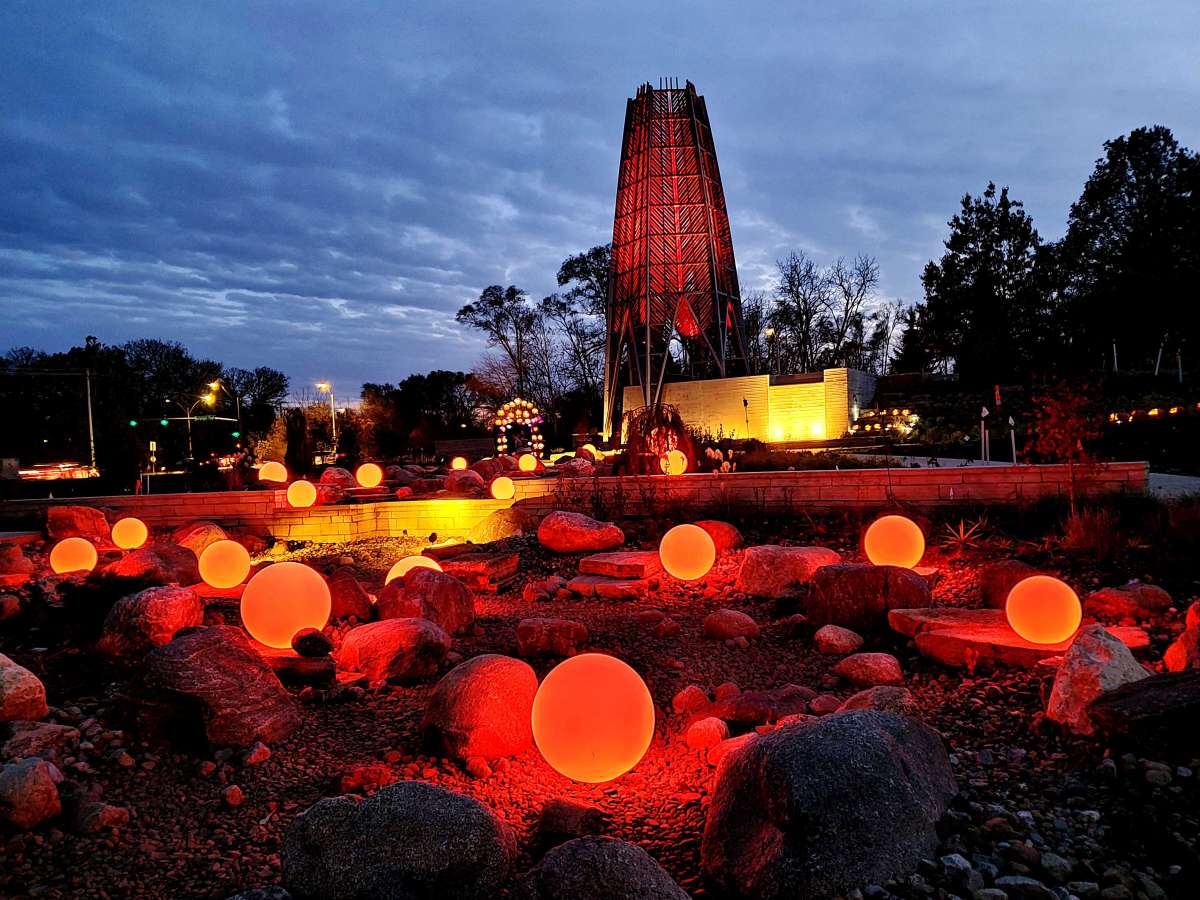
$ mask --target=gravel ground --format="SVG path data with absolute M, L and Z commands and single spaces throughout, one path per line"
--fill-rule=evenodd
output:
M 521 600 L 520 583 L 552 573 L 574 574 L 578 557 L 553 557 L 529 540 L 522 540 L 523 569 L 515 590 L 477 597 L 477 633 L 454 642 L 463 657 L 485 652 L 515 654 L 515 624 L 526 616 L 557 616 L 581 621 L 590 629 L 590 647 L 619 655 L 644 675 L 659 711 L 655 740 L 636 769 L 609 785 L 576 785 L 546 766 L 535 750 L 498 765 L 491 776 L 475 780 L 453 762 L 422 755 L 417 729 L 432 682 L 409 687 L 304 692 L 304 725 L 257 765 L 143 743 L 122 732 L 122 679 L 70 647 L 36 655 L 13 636 L 0 639 L 0 650 L 38 669 L 60 720 L 80 727 L 85 742 L 64 768 L 74 792 L 130 809 L 129 825 L 97 835 L 77 834 L 64 819 L 28 834 L 0 834 L 0 897 L 224 897 L 238 890 L 280 881 L 280 838 L 291 818 L 317 800 L 384 779 L 419 778 L 474 796 L 494 810 L 518 832 L 522 871 L 535 861 L 532 833 L 543 802 L 559 796 L 594 802 L 612 816 L 611 834 L 639 843 L 694 897 L 713 897 L 699 878 L 699 844 L 714 771 L 682 742 L 682 718 L 669 713 L 672 695 L 692 682 L 710 690 L 730 680 L 743 689 L 765 689 L 791 682 L 845 698 L 855 691 L 828 673 L 838 658 L 819 655 L 809 639 L 790 637 L 779 610 L 733 592 L 738 554 L 719 561 L 703 588 L 665 581 L 642 602 Z M 864 649 L 896 652 L 926 720 L 945 736 L 962 793 L 944 822 L 943 849 L 905 883 L 867 889 L 867 896 L 970 896 L 973 877 L 1030 876 L 1046 887 L 1010 884 L 1007 896 L 1081 896 L 1126 897 L 1197 896 L 1200 796 L 1192 760 L 1108 759 L 1103 744 L 1063 737 L 1040 716 L 1052 677 L 1046 672 L 1005 672 L 974 677 L 928 665 L 900 637 L 871 638 Z M 348 554 L 369 582 L 378 583 L 394 558 L 421 545 L 390 540 L 272 554 L 329 564 Z M 935 604 L 975 606 L 975 571 L 986 553 L 947 558 L 934 548 L 925 561 L 939 569 Z M 743 650 L 702 637 L 701 621 L 708 612 L 725 606 L 746 611 L 764 626 L 762 637 Z M 632 613 L 659 608 L 683 626 L 679 637 L 657 638 Z M 1174 617 L 1157 629 L 1156 657 L 1179 624 Z M 823 533 L 819 541 L 856 558 L 856 546 Z M 785 542 L 806 544 L 813 536 L 796 523 Z M 230 785 L 240 787 L 243 803 L 231 807 L 226 794 Z M 650 535 L 634 535 L 632 543 L 653 546 Z M 540 678 L 553 661 L 534 661 Z

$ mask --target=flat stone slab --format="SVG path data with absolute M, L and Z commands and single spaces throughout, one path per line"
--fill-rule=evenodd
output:
M 584 574 L 592 574 L 624 579 L 644 579 L 661 571 L 661 561 L 656 551 L 612 551 L 593 554 L 581 559 L 579 563 L 579 573 Z
M 246 582 L 229 588 L 216 588 L 202 582 L 189 587 L 204 601 L 212 600 L 225 599 L 240 600 L 245 589 Z
M 586 574 L 577 576 L 569 580 L 566 585 L 567 589 L 583 597 L 598 597 L 606 599 L 623 600 L 637 599 L 645 595 L 649 587 L 649 581 L 645 579 L 622 579 L 599 575 Z
M 519 567 L 520 558 L 518 553 L 494 553 L 474 551 L 456 555 L 442 561 L 443 571 L 461 579 L 468 584 L 497 584 L 515 576 Z
M 21 546 L 28 545 L 43 539 L 40 532 L 34 531 L 0 531 L 0 544 L 10 543 Z
M 920 630 L 915 635 L 916 648 L 924 656 L 945 665 L 972 669 L 981 663 L 1005 667 L 1031 668 L 1055 657 L 1060 657 L 1070 648 L 1071 640 L 1055 644 L 1037 644 L 1024 640 L 1006 623 L 1000 624 L 962 624 L 955 626 Z M 1132 650 L 1148 646 L 1149 636 L 1141 629 L 1129 627 L 1115 627 L 1107 629 Z M 986 612 L 981 610 L 959 612 Z
M 906 636 L 913 637 L 922 631 L 964 627 L 982 627 L 999 626 L 1008 627 L 1006 616 L 1003 610 L 991 609 L 972 609 L 949 607 L 936 607 L 932 608 L 909 608 L 893 609 L 888 612 L 889 626 L 895 631 Z
M 30 580 L 32 576 L 27 573 L 17 573 L 13 574 L 6 574 L 0 575 L 0 587 L 9 588 L 16 588 L 20 587 Z
M 316 657 L 302 657 L 292 649 L 272 648 L 254 642 L 255 648 L 274 671 L 281 682 L 293 684 L 328 684 L 334 681 L 336 673 L 336 665 L 332 656 Z

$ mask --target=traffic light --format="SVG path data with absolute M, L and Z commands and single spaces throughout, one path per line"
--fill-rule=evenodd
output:
M 130 427 L 137 427 L 139 423 L 137 419 L 130 419 L 129 422 Z
M 159 420 L 160 427 L 161 426 L 165 427 L 169 424 L 167 419 L 164 418 Z

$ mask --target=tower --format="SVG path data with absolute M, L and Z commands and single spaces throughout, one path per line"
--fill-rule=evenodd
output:
M 745 374 L 746 356 L 738 282 L 723 190 L 705 103 L 689 80 L 681 89 L 673 79 L 656 88 L 645 83 L 627 103 L 616 198 L 608 297 L 603 434 L 612 435 L 614 410 L 622 381 L 640 386 L 645 405 L 659 402 L 669 369 L 675 377 L 724 377 L 730 373 Z

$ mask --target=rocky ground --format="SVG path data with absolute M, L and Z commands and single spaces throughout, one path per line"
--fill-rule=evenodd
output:
M 744 550 L 723 554 L 707 579 L 692 585 L 658 576 L 640 600 L 528 598 L 523 586 L 551 575 L 575 576 L 581 554 L 552 554 L 530 535 L 504 543 L 521 554 L 517 581 L 499 593 L 474 591 L 475 626 L 455 639 L 444 667 L 485 652 L 517 656 L 516 624 L 527 617 L 561 617 L 587 626 L 589 648 L 620 656 L 642 674 L 656 703 L 657 727 L 651 749 L 631 773 L 599 786 L 574 783 L 548 767 L 534 748 L 481 766 L 443 758 L 422 746 L 421 722 L 436 676 L 401 685 L 350 681 L 331 688 L 296 688 L 302 723 L 288 737 L 246 750 L 214 752 L 161 739 L 145 740 L 130 721 L 128 673 L 64 637 L 58 609 L 47 618 L 17 617 L 0 624 L 0 650 L 43 681 L 51 710 L 45 721 L 66 726 L 47 755 L 61 772 L 62 813 L 29 830 L 0 825 L 0 895 L 58 897 L 220 897 L 282 881 L 281 848 L 285 831 L 298 814 L 326 796 L 371 794 L 382 785 L 414 778 L 479 800 L 515 832 L 516 873 L 534 866 L 546 850 L 538 819 L 547 802 L 563 798 L 595 806 L 594 829 L 640 846 L 695 898 L 734 895 L 701 876 L 701 837 L 715 790 L 710 748 L 689 748 L 687 702 L 677 698 L 690 684 L 720 695 L 798 685 L 809 689 L 808 712 L 830 712 L 862 688 L 832 672 L 844 656 L 819 652 L 796 604 L 752 598 L 736 588 Z M 941 666 L 917 654 L 912 640 L 886 629 L 867 633 L 861 650 L 891 653 L 898 658 L 914 715 L 942 735 L 958 792 L 937 824 L 937 845 L 922 852 L 914 870 L 898 879 L 851 889 L 850 896 L 1151 898 L 1200 896 L 1200 746 L 1129 750 L 1102 737 L 1070 735 L 1044 715 L 1055 672 L 1049 667 L 970 672 Z M 374 541 L 345 546 L 274 547 L 269 559 L 300 559 L 324 570 L 350 563 L 373 593 L 394 560 L 423 546 L 417 541 Z M 938 570 L 931 597 L 936 606 L 978 607 L 980 565 L 1014 551 L 984 545 L 957 554 L 931 547 L 924 563 Z M 857 528 L 808 521 L 746 527 L 747 543 L 820 544 L 859 560 Z M 1182 611 L 1197 590 L 1195 583 L 1167 584 L 1175 604 L 1148 623 L 1151 643 L 1138 657 L 1153 666 L 1184 626 Z M 760 628 L 755 639 L 725 641 L 704 636 L 705 616 L 725 607 L 747 613 Z M 1063 574 L 1082 590 L 1112 583 L 1112 574 L 1062 559 Z M 626 546 L 655 548 L 660 529 L 644 522 L 628 529 Z M 236 604 L 210 602 L 205 622 L 236 621 Z M 647 610 L 659 610 L 679 625 L 677 633 L 659 627 Z M 559 660 L 529 659 L 540 679 Z M 1032 550 L 1026 554 L 1039 567 L 1055 563 Z M 337 646 L 348 627 L 337 624 L 329 633 Z

